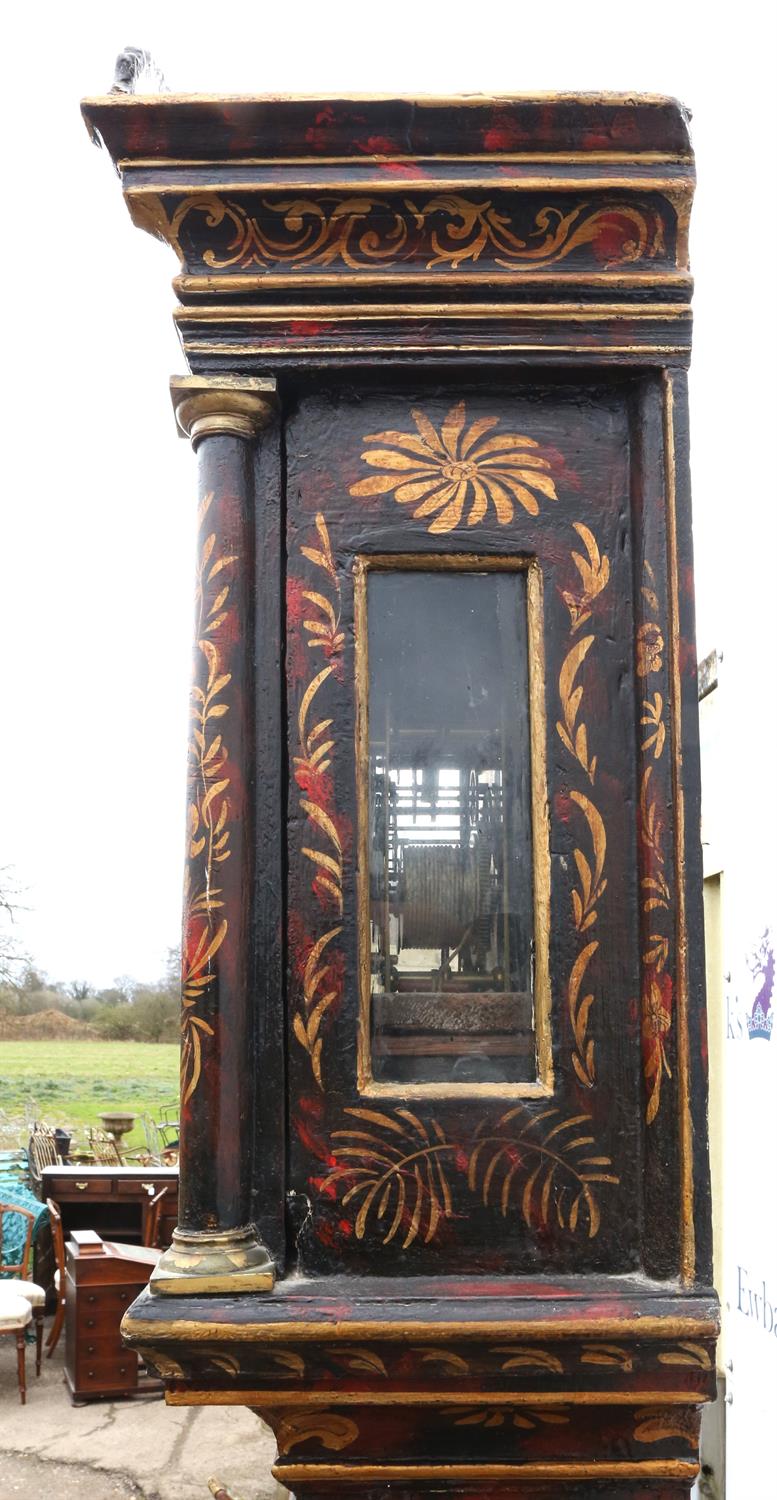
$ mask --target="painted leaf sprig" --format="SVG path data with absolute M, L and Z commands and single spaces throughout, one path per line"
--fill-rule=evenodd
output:
M 540 498 L 557 500 L 550 461 L 539 452 L 539 444 L 528 436 L 512 433 L 488 436 L 499 424 L 499 417 L 479 417 L 468 426 L 463 400 L 450 409 L 438 430 L 422 410 L 412 410 L 416 433 L 388 430 L 365 437 L 365 443 L 378 445 L 362 452 L 363 462 L 380 472 L 358 481 L 349 489 L 352 496 L 365 498 L 391 493 L 398 504 L 411 506 L 414 519 L 433 517 L 428 526 L 429 533 L 447 534 L 463 523 L 470 528 L 483 522 L 492 506 L 499 525 L 506 526 L 513 520 L 516 501 L 531 517 L 539 514 Z
M 336 607 L 327 596 L 317 591 L 304 591 L 302 597 L 319 612 L 319 618 L 314 617 L 303 620 L 303 627 L 309 636 L 308 645 L 312 648 L 322 649 L 329 658 L 336 655 L 342 650 L 345 638 L 340 628 L 340 584 L 334 562 L 328 530 L 324 516 L 319 512 L 314 519 L 320 542 L 320 547 L 301 546 L 300 550 L 303 555 L 325 571 L 336 593 L 337 601 Z
M 642 700 L 642 715 L 639 722 L 646 728 L 646 736 L 642 743 L 642 750 L 646 751 L 652 748 L 654 759 L 660 759 L 665 744 L 666 732 L 663 720 L 663 697 L 659 692 L 655 692 L 652 698 L 646 698 Z
M 562 591 L 562 597 L 569 611 L 573 635 L 591 616 L 593 603 L 607 586 L 610 576 L 610 559 L 601 555 L 595 538 L 589 527 L 576 521 L 573 525 L 584 546 L 586 555 L 573 550 L 571 556 L 580 579 L 581 588 L 580 592 Z
M 303 978 L 304 1014 L 296 1013 L 293 1020 L 294 1032 L 299 1042 L 310 1057 L 314 1077 L 319 1087 L 323 1087 L 321 1068 L 322 1039 L 319 1033 L 322 1021 L 327 1011 L 338 995 L 338 984 L 332 981 L 332 967 L 322 960 L 325 949 L 341 932 L 341 926 L 336 926 L 318 939 L 313 945 L 306 961 Z
M 582 810 L 589 835 L 592 857 L 591 862 L 579 846 L 573 851 L 579 886 L 573 888 L 571 898 L 576 931 L 582 935 L 591 929 L 598 920 L 598 905 L 607 887 L 604 871 L 607 845 L 605 825 L 597 808 L 587 796 L 573 789 L 569 797 Z M 597 940 L 586 943 L 579 953 L 571 970 L 567 988 L 569 1014 L 575 1041 L 572 1063 L 579 1081 L 584 1087 L 591 1088 L 595 1081 L 595 1043 L 587 1034 L 588 1017 L 594 997 L 592 993 L 580 995 L 583 980 L 591 960 L 600 946 Z
M 301 554 L 325 575 L 319 587 L 302 589 L 301 598 L 309 609 L 302 622 L 307 647 L 311 652 L 322 650 L 328 664 L 317 668 L 303 690 L 297 712 L 299 751 L 293 758 L 295 780 L 300 791 L 299 806 L 306 819 L 306 838 L 300 854 L 313 865 L 312 888 L 331 922 L 331 908 L 340 916 L 343 910 L 343 843 L 334 811 L 331 770 L 336 741 L 333 716 L 321 717 L 318 706 L 321 690 L 336 674 L 346 638 L 340 627 L 340 585 L 325 517 L 319 512 L 315 516 L 316 544 L 300 546 Z M 312 945 L 305 964 L 302 982 L 302 1005 L 293 1018 L 294 1034 L 310 1058 L 315 1083 L 323 1090 L 321 1026 L 339 991 L 339 981 L 324 952 L 341 932 L 341 926 L 329 927 Z
M 583 812 L 590 836 L 593 858 L 591 864 L 580 848 L 575 848 L 574 857 L 581 888 L 572 891 L 572 904 L 576 930 L 582 934 L 597 921 L 597 906 L 607 886 L 607 880 L 603 877 L 607 844 L 605 826 L 597 807 L 587 796 L 573 789 L 569 796 Z
M 341 1201 L 343 1207 L 352 1202 L 359 1204 L 354 1226 L 357 1239 L 363 1239 L 370 1221 L 377 1228 L 385 1245 L 402 1234 L 402 1248 L 408 1248 L 419 1236 L 427 1245 L 434 1237 L 441 1219 L 452 1215 L 452 1197 L 442 1158 L 456 1151 L 435 1119 L 431 1119 L 429 1131 L 419 1117 L 406 1108 L 396 1108 L 392 1115 L 373 1109 L 350 1107 L 344 1112 L 358 1122 L 357 1126 L 333 1132 L 333 1151 L 338 1163 L 325 1179 L 324 1187 L 345 1188 Z
M 585 722 L 577 722 L 584 690 L 583 686 L 576 682 L 577 674 L 595 639 L 594 635 L 588 635 L 577 640 L 569 650 L 563 662 L 559 676 L 559 693 L 564 721 L 557 721 L 556 728 L 561 741 L 586 774 L 591 784 L 595 782 L 597 756 L 589 756 L 588 734 Z
M 672 980 L 666 968 L 669 956 L 669 938 L 665 932 L 649 931 L 642 957 L 641 1021 L 644 1075 L 647 1089 L 646 1122 L 651 1125 L 656 1118 L 660 1105 L 662 1079 L 672 1076 L 666 1048 L 666 1040 L 672 1024 Z M 671 891 L 663 868 L 665 861 L 663 847 L 664 822 L 653 785 L 653 766 L 648 764 L 641 777 L 639 812 L 639 828 L 644 873 L 640 881 L 643 915 L 660 926 L 661 915 L 669 910 Z
M 321 779 L 331 765 L 331 753 L 335 746 L 331 717 L 308 722 L 314 702 L 322 687 L 335 671 L 334 659 L 342 653 L 345 635 L 340 628 L 340 590 L 325 518 L 320 512 L 315 520 L 320 546 L 316 547 L 301 546 L 302 553 L 324 571 L 334 586 L 337 604 L 319 591 L 305 590 L 301 597 L 320 611 L 321 619 L 307 618 L 301 623 L 308 634 L 308 645 L 311 649 L 322 648 L 331 661 L 317 672 L 305 688 L 298 711 L 299 754 L 294 757 L 295 778 L 305 794 L 300 798 L 300 806 L 319 838 L 316 843 L 305 844 L 301 853 L 315 865 L 314 889 L 325 898 L 331 899 L 338 912 L 342 912 L 343 849 L 338 828 L 325 803 Z M 320 840 L 321 834 L 325 841 L 322 849 Z
M 197 1006 L 214 979 L 214 961 L 227 936 L 229 923 L 221 914 L 224 907 L 221 888 L 217 883 L 217 868 L 231 858 L 230 798 L 231 773 L 224 724 L 230 705 L 225 693 L 233 678 L 224 667 L 219 631 L 228 616 L 232 566 L 238 561 L 237 555 L 218 551 L 216 531 L 205 536 L 198 559 L 196 589 L 198 671 L 191 692 L 191 727 L 189 749 L 188 856 L 184 899 L 186 936 L 182 961 L 182 1014 L 181 1085 L 183 1102 L 187 1102 L 196 1088 L 201 1074 L 203 1038 L 215 1035 L 212 1025 L 197 1012 Z M 214 497 L 212 491 L 203 498 L 198 517 L 201 525 L 206 521 Z
M 479 1137 L 469 1157 L 468 1182 L 471 1189 L 479 1192 L 484 1206 L 496 1201 L 504 1217 L 518 1202 L 526 1226 L 547 1226 L 554 1217 L 560 1228 L 574 1233 L 586 1223 L 590 1239 L 596 1237 L 601 1223 L 596 1191 L 598 1183 L 619 1183 L 609 1156 L 597 1154 L 589 1115 L 581 1114 L 562 1119 L 555 1107 L 533 1115 L 523 1104 L 506 1111 L 497 1122 L 496 1129 Z

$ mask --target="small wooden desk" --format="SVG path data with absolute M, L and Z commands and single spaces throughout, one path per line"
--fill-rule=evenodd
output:
M 170 1188 L 162 1205 L 159 1242 L 163 1248 L 170 1244 L 177 1217 L 178 1171 L 176 1167 L 106 1166 L 52 1166 L 42 1169 L 42 1198 L 51 1197 L 56 1201 L 62 1214 L 64 1234 L 66 1238 L 75 1230 L 89 1229 L 112 1240 L 137 1244 L 143 1244 L 149 1206 L 152 1199 L 163 1186 Z
M 68 1240 L 66 1244 L 65 1379 L 72 1401 L 104 1397 L 117 1397 L 161 1388 L 161 1383 L 144 1376 L 137 1354 L 123 1346 L 120 1329 L 123 1314 L 147 1282 L 160 1253 L 149 1248 L 101 1241 L 99 1236 L 76 1231 L 77 1239 L 91 1244 Z

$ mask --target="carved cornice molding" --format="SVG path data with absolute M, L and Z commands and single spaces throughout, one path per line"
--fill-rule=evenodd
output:
M 644 363 L 688 362 L 689 328 L 678 326 L 678 312 L 688 313 L 692 287 L 688 258 L 688 228 L 695 175 L 686 114 L 675 101 L 654 96 L 563 96 L 530 98 L 396 99 L 312 99 L 115 98 L 84 101 L 83 112 L 92 137 L 106 143 L 121 176 L 125 199 L 135 224 L 171 245 L 181 265 L 174 286 L 181 303 L 178 331 L 193 370 L 235 370 L 246 357 L 284 364 L 395 361 L 421 353 L 443 360 L 488 348 L 495 358 L 559 357 L 566 364 L 601 356 Z M 343 315 L 354 301 L 360 313 L 344 328 Z M 469 312 L 473 296 L 486 307 Z

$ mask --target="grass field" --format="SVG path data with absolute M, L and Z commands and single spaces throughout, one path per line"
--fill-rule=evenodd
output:
M 52 1126 L 72 1127 L 82 1140 L 87 1126 L 100 1127 L 99 1112 L 112 1108 L 151 1113 L 156 1119 L 159 1106 L 178 1099 L 178 1044 L 148 1044 L 129 1041 L 4 1041 L 0 1042 L 0 1118 L 5 1136 L 13 1132 L 17 1122 L 20 1128 L 19 1144 L 26 1144 L 25 1125 L 32 1119 L 42 1119 Z M 137 1129 L 125 1139 L 128 1145 L 142 1142 L 142 1132 Z

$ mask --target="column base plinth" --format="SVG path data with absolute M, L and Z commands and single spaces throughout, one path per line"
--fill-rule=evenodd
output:
M 253 1225 L 224 1231 L 194 1231 L 175 1229 L 171 1246 L 164 1252 L 150 1278 L 150 1288 L 154 1294 L 186 1294 L 272 1291 L 275 1283 L 275 1268 Z

